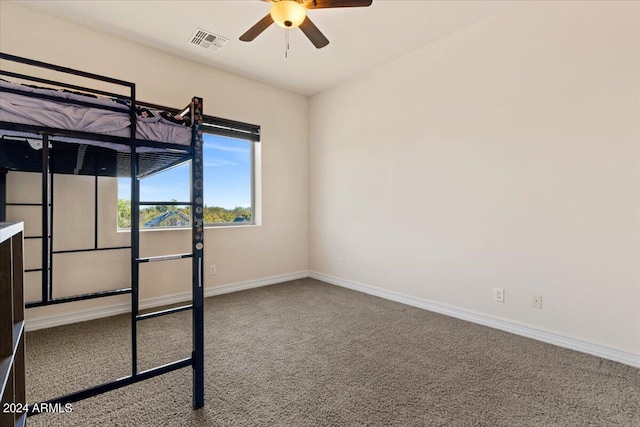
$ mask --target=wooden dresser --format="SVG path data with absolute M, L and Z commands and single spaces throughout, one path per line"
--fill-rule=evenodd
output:
M 0 408 L 0 426 L 24 426 L 26 422 L 25 355 L 24 332 L 23 250 L 23 223 L 8 223 L 0 222 L 0 386 L 2 406 Z

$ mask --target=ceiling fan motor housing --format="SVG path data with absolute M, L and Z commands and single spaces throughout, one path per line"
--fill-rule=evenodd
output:
M 301 4 L 294 0 L 283 0 L 276 2 L 272 5 L 270 13 L 275 23 L 284 28 L 294 28 L 300 26 L 306 17 L 306 8 Z

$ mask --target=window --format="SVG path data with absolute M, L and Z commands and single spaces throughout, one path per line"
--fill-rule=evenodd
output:
M 253 142 L 246 140 L 205 133 L 204 138 L 204 202 L 205 206 L 204 213 L 205 225 L 226 224 L 233 223 L 234 225 L 253 224 L 254 200 L 253 170 L 254 156 Z
M 256 149 L 259 139 L 259 127 L 205 116 L 204 151 L 204 216 L 205 226 L 231 226 L 251 225 L 256 223 L 255 197 L 256 161 L 260 151 Z M 142 179 L 140 183 L 140 201 L 170 201 L 181 202 L 190 200 L 190 164 L 186 163 Z M 145 205 L 140 207 L 140 228 L 190 227 L 190 208 L 186 205 L 163 205 L 149 206 Z M 131 224 L 131 204 L 130 200 L 131 182 L 129 178 L 118 178 L 118 229 L 129 229 Z

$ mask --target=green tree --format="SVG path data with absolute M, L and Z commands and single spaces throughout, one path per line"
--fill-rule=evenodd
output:
M 205 224 L 222 223 L 233 223 L 236 218 L 244 218 L 249 222 L 252 218 L 252 212 L 250 207 L 236 207 L 232 210 L 217 206 L 205 206 L 203 214 Z M 151 206 L 141 209 L 139 216 L 141 226 L 169 210 L 177 210 L 190 218 L 190 207 L 165 206 Z M 118 199 L 118 228 L 131 228 L 131 204 L 130 200 Z M 172 225 L 168 221 L 166 225 Z
M 131 204 L 129 200 L 119 199 L 118 202 L 118 213 L 117 218 L 118 228 L 131 228 Z

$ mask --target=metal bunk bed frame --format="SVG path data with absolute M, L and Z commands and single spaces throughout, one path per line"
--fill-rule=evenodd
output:
M 135 84 L 120 80 L 7 54 L 0 53 L 0 59 L 126 87 L 130 92 L 130 96 L 126 96 L 8 71 L 0 70 L 1 75 L 109 96 L 124 98 L 130 101 L 130 138 L 118 137 L 0 121 L 0 129 L 39 134 L 42 138 L 42 204 L 16 204 L 6 203 L 6 170 L 0 174 L 0 221 L 6 220 L 6 205 L 42 206 L 42 236 L 29 236 L 25 238 L 42 238 L 42 269 L 25 270 L 25 272 L 42 271 L 42 300 L 25 304 L 28 308 L 130 293 L 131 297 L 132 359 L 132 375 L 48 400 L 42 403 L 60 404 L 71 403 L 189 366 L 193 369 L 193 406 L 195 410 L 204 406 L 204 316 L 203 267 L 203 127 L 202 98 L 194 97 L 182 113 L 189 112 L 191 120 L 191 146 L 136 139 L 136 101 Z M 53 175 L 49 166 L 49 139 L 57 136 L 111 142 L 129 146 L 131 150 L 130 163 L 132 216 L 131 221 L 131 246 L 99 248 L 97 234 L 97 195 L 98 175 L 95 173 L 95 248 L 61 251 L 52 251 L 53 189 Z M 52 298 L 52 260 L 55 253 L 80 252 L 131 249 L 131 287 L 57 298 Z M 191 161 L 191 200 L 187 202 L 140 202 L 139 156 L 138 147 L 153 147 L 180 151 L 187 154 Z M 138 371 L 137 338 L 137 323 L 138 321 L 192 309 L 192 352 L 190 357 L 143 371 Z M 139 210 L 141 205 L 188 205 L 191 211 L 192 251 L 188 253 L 153 257 L 140 257 L 140 237 Z M 192 303 L 187 305 L 141 314 L 139 308 L 139 266 L 143 263 L 166 261 L 192 258 Z M 65 103 L 84 105 L 83 102 L 65 99 Z M 29 94 L 33 96 L 47 98 L 46 94 Z M 145 106 L 160 107 L 150 103 L 139 103 Z M 3 87 L 1 91 L 12 91 Z M 112 108 L 99 106 L 103 109 Z

